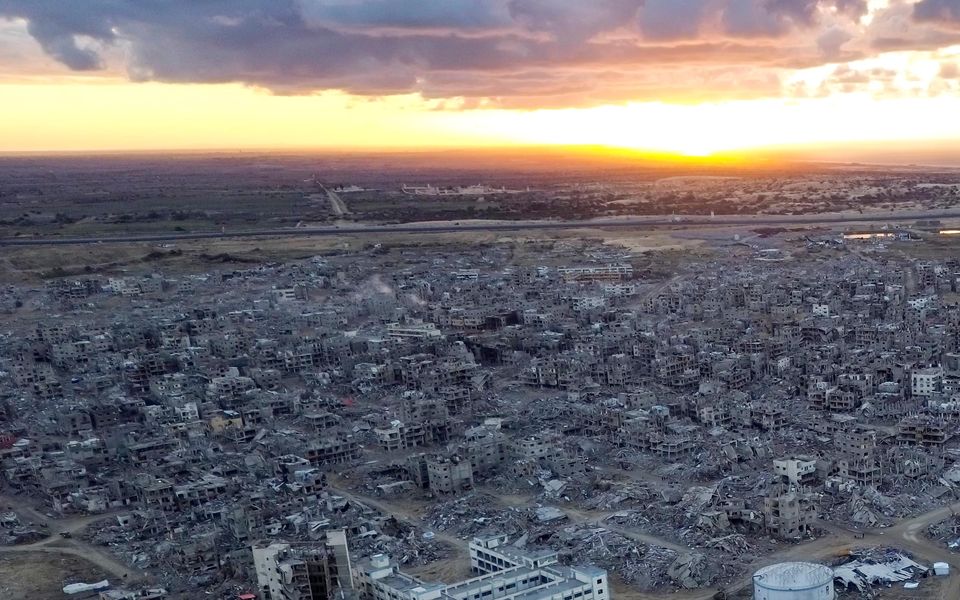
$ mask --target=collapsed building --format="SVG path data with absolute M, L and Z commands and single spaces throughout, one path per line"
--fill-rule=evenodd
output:
M 960 305 L 960 266 L 951 260 L 913 262 L 830 251 L 814 241 L 798 242 L 792 259 L 775 262 L 740 245 L 728 255 L 692 259 L 667 275 L 653 261 L 617 247 L 585 241 L 578 247 L 549 243 L 529 253 L 530 263 L 513 265 L 510 247 L 458 248 L 443 256 L 402 249 L 389 253 L 362 252 L 186 275 L 80 277 L 17 291 L 32 311 L 5 313 L 0 346 L 0 469 L 4 488 L 56 516 L 107 514 L 112 516 L 73 543 L 106 543 L 119 558 L 154 577 L 170 594 L 237 587 L 281 597 L 345 595 L 415 599 L 464 598 L 485 590 L 505 599 L 521 593 L 557 600 L 608 595 L 605 574 L 575 561 L 584 554 L 618 581 L 646 589 L 721 584 L 738 576 L 735 567 L 778 545 L 817 535 L 820 520 L 878 527 L 934 505 L 960 485 Z M 407 572 L 470 551 L 474 578 L 451 584 L 430 583 Z M 450 509 L 421 517 L 403 509 L 407 501 Z M 31 539 L 21 520 L 9 518 L 8 539 Z M 537 555 L 520 538 L 556 548 Z M 584 521 L 584 511 L 601 511 L 603 519 Z M 467 550 L 455 542 L 476 537 Z

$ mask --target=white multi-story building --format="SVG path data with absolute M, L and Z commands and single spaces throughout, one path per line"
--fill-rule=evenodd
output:
M 606 298 L 597 296 L 577 296 L 572 299 L 572 306 L 574 310 L 581 311 L 602 308 L 607 304 Z
M 785 479 L 790 483 L 794 485 L 799 485 L 805 483 L 816 474 L 816 460 L 809 457 L 787 457 L 773 460 L 774 471 L 776 475 Z
M 387 333 L 389 337 L 399 339 L 413 339 L 418 340 L 437 339 L 442 337 L 442 332 L 432 323 L 421 323 L 392 323 L 387 326 Z
M 633 267 L 629 264 L 624 263 L 622 264 L 611 264 L 600 266 L 574 267 L 562 267 L 558 268 L 559 275 L 566 281 L 619 281 L 633 279 Z
M 471 568 L 479 576 L 451 585 L 427 583 L 399 571 L 397 564 L 385 555 L 376 555 L 359 563 L 354 570 L 354 580 L 360 600 L 475 600 L 479 598 L 487 600 L 605 600 L 610 596 L 606 571 L 595 567 L 565 567 L 558 564 L 556 551 L 527 551 L 508 545 L 506 536 L 492 536 L 483 538 L 475 538 L 470 544 Z
M 911 373 L 911 391 L 913 396 L 922 397 L 928 397 L 940 393 L 943 385 L 943 369 L 940 367 L 931 367 L 913 370 Z

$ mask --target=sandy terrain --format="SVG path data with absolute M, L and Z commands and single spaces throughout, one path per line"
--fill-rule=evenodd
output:
M 408 234 L 352 234 L 348 232 L 334 237 L 270 238 L 179 241 L 175 243 L 113 244 L 74 246 L 15 247 L 5 248 L 0 260 L 0 281 L 39 281 L 57 276 L 112 275 L 130 275 L 160 272 L 167 274 L 207 272 L 217 268 L 240 268 L 263 262 L 303 259 L 332 252 L 351 252 L 376 243 L 389 247 L 420 247 L 424 252 L 443 251 L 443 246 L 465 244 L 522 244 L 530 241 L 591 238 L 622 246 L 634 252 L 674 249 L 681 250 L 698 248 L 702 240 L 681 238 L 665 231 L 614 231 L 585 228 L 559 231 L 499 232 L 482 231 L 431 233 L 412 236 Z
M 80 558 L 58 555 L 35 553 L 12 555 L 0 555 L 0 598 L 7 600 L 60 600 L 65 597 L 61 590 L 65 581 L 70 582 L 82 581 L 89 583 L 105 579 L 107 575 Z

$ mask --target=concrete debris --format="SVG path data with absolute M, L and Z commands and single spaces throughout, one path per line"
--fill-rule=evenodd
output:
M 65 595 L 73 597 L 78 597 L 82 594 L 85 595 L 107 589 L 110 585 L 108 579 L 93 583 L 75 583 L 66 585 L 61 589 Z
M 540 507 L 535 510 L 537 520 L 542 523 L 548 523 L 566 519 L 566 513 L 555 507 Z
M 708 540 L 705 544 L 707 547 L 720 550 L 732 557 L 740 556 L 747 553 L 753 553 L 755 550 L 752 545 L 748 542 L 745 536 L 741 534 L 732 534 L 725 536 Z
M 880 548 L 867 552 L 858 553 L 855 559 L 834 568 L 834 575 L 837 583 L 847 588 L 855 588 L 862 592 L 878 586 L 888 586 L 893 583 L 912 580 L 925 576 L 929 568 L 919 564 L 906 555 L 894 550 Z
M 677 555 L 675 551 L 633 541 L 622 535 L 604 528 L 576 527 L 565 527 L 548 538 L 550 545 L 563 548 L 560 557 L 569 560 L 584 561 L 597 565 L 617 574 L 625 582 L 643 590 L 651 590 L 673 582 L 668 572 L 668 568 L 676 559 Z
M 667 573 L 672 580 L 676 582 L 682 587 L 687 589 L 691 589 L 704 587 L 712 582 L 714 576 L 708 572 L 706 562 L 704 555 L 697 553 L 681 554 L 669 567 Z
M 860 239 L 828 230 L 731 237 L 719 228 L 703 254 L 640 252 L 599 239 L 507 239 L 471 247 L 440 242 L 442 252 L 383 242 L 331 251 L 321 256 L 250 263 L 212 254 L 204 272 L 168 273 L 150 258 L 136 264 L 153 272 L 99 271 L 0 286 L 0 541 L 6 553 L 35 542 L 81 555 L 95 548 L 110 558 L 113 573 L 130 574 L 122 592 L 232 598 L 262 591 L 261 580 L 281 570 L 295 580 L 300 564 L 328 570 L 330 587 L 350 585 L 338 572 L 346 557 L 372 589 L 401 581 L 440 593 L 408 572 L 458 577 L 469 569 L 492 582 L 504 570 L 531 568 L 524 560 L 550 562 L 547 577 L 573 585 L 563 567 L 605 570 L 637 589 L 658 592 L 738 583 L 758 557 L 803 556 L 803 545 L 829 531 L 848 542 L 932 513 L 960 496 L 960 261 L 941 249 L 919 259 L 885 244 L 909 235 Z M 921 567 L 892 550 L 838 566 L 838 579 L 858 589 L 917 577 Z M 933 558 L 960 546 L 960 520 L 932 524 L 921 541 Z M 365 187 L 350 201 L 388 209 Z M 632 193 L 659 185 L 644 181 Z M 278 195 L 297 194 L 278 183 Z

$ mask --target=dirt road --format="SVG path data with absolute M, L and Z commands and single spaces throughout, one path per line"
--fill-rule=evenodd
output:
M 951 565 L 951 576 L 941 589 L 940 598 L 944 600 L 960 600 L 960 556 L 922 534 L 929 525 L 941 522 L 960 512 L 960 503 L 931 510 L 926 513 L 904 520 L 889 528 L 860 531 L 822 524 L 829 528 L 829 533 L 815 540 L 787 547 L 758 559 L 751 564 L 748 572 L 723 589 L 730 594 L 752 587 L 752 573 L 766 565 L 787 561 L 828 561 L 848 553 L 852 548 L 886 546 L 902 549 L 912 553 L 921 563 L 946 562 Z M 694 551 L 678 543 L 637 530 L 608 523 L 606 519 L 617 511 L 587 511 L 570 508 L 561 508 L 572 522 L 594 524 L 640 542 L 663 547 L 682 553 Z M 712 587 L 696 590 L 658 593 L 630 592 L 629 597 L 634 600 L 711 600 L 719 588 Z M 484 490 L 492 501 L 496 500 L 496 492 Z
M 385 515 L 389 515 L 416 528 L 433 531 L 431 527 L 424 523 L 415 511 L 403 506 L 354 493 L 330 483 L 328 479 L 328 487 L 331 491 L 352 501 L 372 507 Z M 441 532 L 434 531 L 435 538 L 446 543 L 464 555 L 468 554 L 468 545 L 469 541 Z
M 81 532 L 92 524 L 112 517 L 115 513 L 108 513 L 66 518 L 53 518 L 37 509 L 30 499 L 0 494 L 0 506 L 9 506 L 23 518 L 30 522 L 46 527 L 50 533 L 48 537 L 35 543 L 13 546 L 0 546 L 0 553 L 6 554 L 29 553 L 40 553 L 70 555 L 88 561 L 119 580 L 128 581 L 140 581 L 146 579 L 146 573 L 129 567 L 99 548 L 75 537 L 65 538 L 60 535 L 61 531 L 73 535 Z
M 762 566 L 792 560 L 827 561 L 861 547 L 887 546 L 909 551 L 922 563 L 945 562 L 951 566 L 951 574 L 940 590 L 941 600 L 957 600 L 960 596 L 960 557 L 941 544 L 925 537 L 924 532 L 929 525 L 941 522 L 960 512 L 960 503 L 954 503 L 901 521 L 887 529 L 854 530 L 827 524 L 828 533 L 818 539 L 790 546 L 757 559 L 741 577 L 723 588 L 730 595 L 752 586 L 752 573 Z M 53 535 L 36 543 L 19 546 L 0 547 L 0 554 L 44 553 L 74 556 L 90 562 L 120 580 L 139 581 L 146 579 L 146 573 L 131 568 L 97 547 L 76 538 L 62 539 L 58 533 L 64 530 L 73 534 L 111 515 L 100 515 L 63 519 L 52 518 L 38 510 L 28 500 L 0 495 L 0 504 L 13 507 L 22 517 L 49 528 Z M 679 544 L 636 530 L 609 524 L 604 520 L 616 511 L 588 511 L 566 508 L 565 512 L 573 522 L 595 524 L 632 539 L 682 552 L 692 551 Z M 368 506 L 415 527 L 432 530 L 419 516 L 415 510 L 403 505 L 369 497 L 349 491 L 335 481 L 330 486 L 331 491 L 351 500 Z M 711 600 L 718 588 L 649 593 L 631 590 L 625 595 L 631 600 Z M 460 556 L 450 562 L 459 568 L 467 552 L 468 541 L 442 532 L 435 532 L 436 538 L 455 548 Z M 486 492 L 493 500 L 497 495 L 492 492 Z

